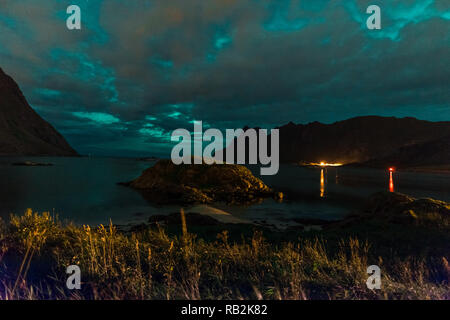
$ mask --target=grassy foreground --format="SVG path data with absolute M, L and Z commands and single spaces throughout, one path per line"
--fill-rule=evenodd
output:
M 202 239 L 187 231 L 189 227 L 183 223 L 178 234 L 170 234 L 164 227 L 147 227 L 133 233 L 120 232 L 113 226 L 92 228 L 87 226 L 64 225 L 47 213 L 37 214 L 29 210 L 22 216 L 12 216 L 8 222 L 0 222 L 0 299 L 450 299 L 450 268 L 445 253 L 429 253 L 426 249 L 413 255 L 409 253 L 397 255 L 394 248 L 383 247 L 372 252 L 370 239 L 355 235 L 342 236 L 339 240 L 327 239 L 320 234 L 297 233 L 296 239 L 272 243 L 258 230 L 251 236 L 232 239 L 227 231 L 218 232 L 216 239 Z M 82 289 L 70 291 L 66 287 L 66 266 L 77 264 L 82 270 Z M 371 264 L 379 265 L 382 270 L 382 290 L 369 290 L 366 285 L 367 276 L 366 269 Z

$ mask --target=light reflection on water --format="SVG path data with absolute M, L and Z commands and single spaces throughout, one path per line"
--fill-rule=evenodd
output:
M 323 198 L 325 197 L 325 187 L 324 170 L 326 170 L 322 168 L 321 170 L 320 177 L 320 197 Z
M 129 181 L 139 176 L 143 170 L 155 163 L 130 159 L 98 158 L 10 158 L 0 157 L 0 217 L 7 219 L 10 213 L 22 214 L 29 207 L 39 212 L 46 211 L 58 213 L 61 218 L 84 224 L 108 223 L 110 218 L 115 223 L 145 219 L 152 215 L 178 212 L 180 206 L 155 206 L 146 202 L 138 192 L 129 188 L 118 186 L 117 182 Z M 285 193 L 285 201 L 278 203 L 271 198 L 253 206 L 228 206 L 224 204 L 213 205 L 240 218 L 251 220 L 270 220 L 285 221 L 297 217 L 312 217 L 320 219 L 339 219 L 362 204 L 365 199 L 373 193 L 386 190 L 393 190 L 395 177 L 395 191 L 405 193 L 415 197 L 429 197 L 450 202 L 450 174 L 434 174 L 396 171 L 395 176 L 386 175 L 386 170 L 347 167 L 307 168 L 282 164 L 277 175 L 260 177 L 266 184 Z M 27 161 L 55 163 L 53 167 L 13 167 L 10 163 Z M 260 167 L 249 167 L 255 175 L 259 175 Z
M 394 192 L 394 186 L 393 173 L 392 171 L 388 172 L 390 173 L 389 184 L 389 190 L 390 192 Z
M 326 196 L 326 186 L 328 179 L 328 170 L 325 168 L 321 168 L 320 171 L 320 180 L 319 184 L 320 186 L 320 190 L 319 197 L 321 198 L 325 198 Z M 394 183 L 393 172 L 394 174 L 393 170 L 389 170 L 389 191 L 391 192 L 395 192 Z M 336 167 L 335 172 L 335 184 L 337 185 L 339 182 L 338 170 Z

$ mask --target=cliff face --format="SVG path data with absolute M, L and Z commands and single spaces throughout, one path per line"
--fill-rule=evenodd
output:
M 412 153 L 411 146 L 423 146 L 419 149 L 427 150 L 426 145 L 450 136 L 450 122 L 433 122 L 418 120 L 414 118 L 394 118 L 371 116 L 359 117 L 334 123 L 329 125 L 316 122 L 305 125 L 290 123 L 280 128 L 280 159 L 285 162 L 296 162 L 300 161 L 313 162 L 325 161 L 339 163 L 360 163 L 387 157 L 406 148 Z M 434 159 L 439 162 L 445 161 L 450 159 Z M 435 147 L 430 149 L 436 151 Z M 440 158 L 436 153 L 435 157 Z
M 38 155 L 61 156 L 76 156 L 77 152 L 69 145 L 62 135 L 55 130 L 51 125 L 40 117 L 29 105 L 16 82 L 0 68 L 0 155 Z

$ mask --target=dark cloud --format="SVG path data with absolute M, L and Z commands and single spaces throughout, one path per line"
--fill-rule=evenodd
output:
M 412 116 L 433 120 L 449 120 L 450 114 L 448 82 L 450 77 L 449 63 L 450 7 L 440 0 L 400 1 L 382 4 L 382 30 L 370 31 L 365 28 L 366 8 L 372 1 L 228 0 L 131 0 L 77 1 L 82 9 L 83 31 L 68 31 L 65 27 L 65 11 L 70 1 L 2 1 L 0 15 L 0 52 L 1 66 L 19 82 L 33 107 L 67 136 L 70 142 L 82 152 L 109 154 L 159 154 L 167 152 L 169 132 L 180 127 L 191 127 L 193 119 L 202 120 L 208 125 L 220 128 L 232 128 L 246 125 L 274 127 L 289 121 L 307 122 L 316 120 L 330 122 L 365 114 Z

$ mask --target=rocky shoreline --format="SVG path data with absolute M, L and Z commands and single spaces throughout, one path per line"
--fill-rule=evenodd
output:
M 246 221 L 239 219 L 223 219 L 219 216 L 215 216 L 195 209 L 187 211 L 185 214 L 187 225 L 198 227 L 227 227 L 232 226 L 245 228 L 251 225 L 274 232 L 323 231 L 330 231 L 343 230 L 369 224 L 383 226 L 393 225 L 414 226 L 423 226 L 429 228 L 435 228 L 448 227 L 450 224 L 450 204 L 442 201 L 431 199 L 417 199 L 400 193 L 380 192 L 374 194 L 368 198 L 364 206 L 359 210 L 348 214 L 344 219 L 333 221 L 311 218 L 298 218 L 291 220 L 298 225 L 288 227 L 285 229 L 281 229 L 271 224 L 258 222 Z M 178 211 L 168 215 L 159 215 L 151 216 L 148 221 L 140 226 L 129 226 L 130 230 L 148 225 L 175 226 L 181 225 L 181 216 Z

